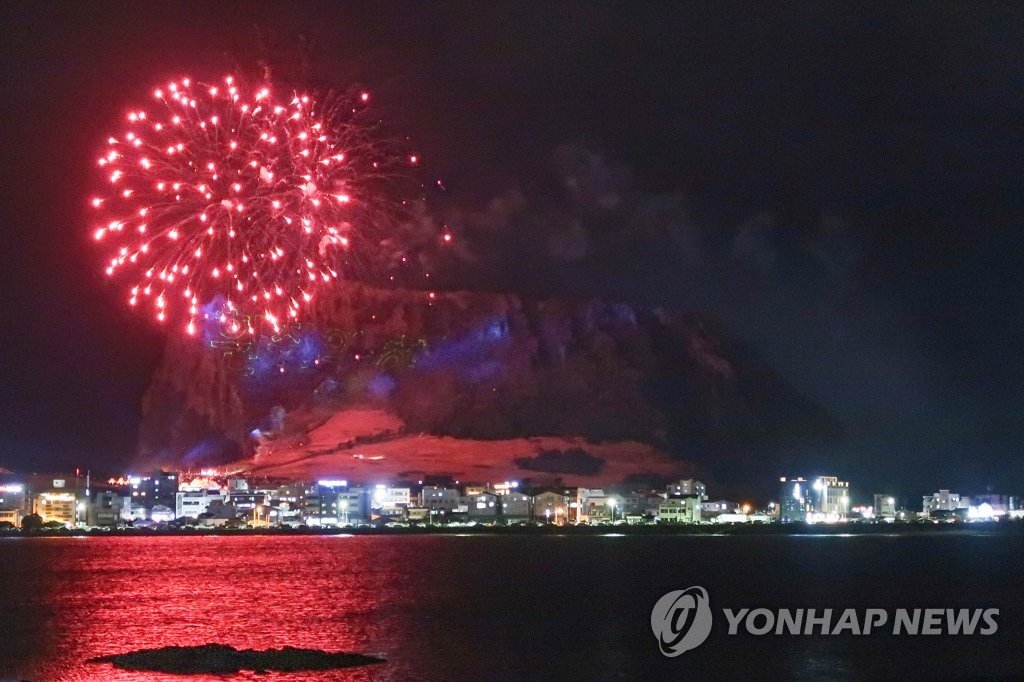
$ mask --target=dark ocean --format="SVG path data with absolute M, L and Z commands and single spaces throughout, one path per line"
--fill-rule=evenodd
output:
M 1024 678 L 1024 534 L 953 532 L 855 536 L 484 536 L 276 536 L 53 538 L 0 540 L 0 678 L 35 680 L 164 680 L 217 679 L 306 680 L 772 679 L 776 680 Z M 728 635 L 722 608 L 830 609 L 998 608 L 995 634 L 894 636 L 886 627 L 869 635 Z M 328 673 L 280 673 L 198 677 L 125 672 L 86 659 L 140 648 L 215 642 L 245 648 L 292 646 L 377 654 L 385 664 Z M 662 594 L 692 586 L 706 588 L 714 617 L 712 633 L 702 645 L 675 658 L 663 657 L 651 628 L 651 609 Z

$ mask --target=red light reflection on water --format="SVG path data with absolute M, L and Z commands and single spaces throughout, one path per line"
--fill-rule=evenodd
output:
M 431 538 L 410 538 L 401 543 L 386 537 L 249 537 L 58 538 L 8 541 L 2 545 L 11 576 L 0 589 L 0 605 L 19 614 L 7 645 L 21 654 L 5 655 L 0 673 L 45 680 L 224 680 L 224 676 L 181 676 L 118 670 L 107 664 L 85 663 L 90 657 L 171 645 L 189 646 L 215 642 L 241 648 L 267 649 L 288 646 L 378 654 L 388 659 L 390 650 L 408 645 L 409 619 L 429 585 L 410 577 L 406 560 L 410 540 L 420 547 L 419 561 L 430 564 Z M 409 679 L 409 672 L 387 664 L 332 672 L 243 674 L 261 680 L 324 680 Z

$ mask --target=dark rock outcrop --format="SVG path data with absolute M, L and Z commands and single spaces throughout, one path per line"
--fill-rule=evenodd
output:
M 303 424 L 290 415 L 369 403 L 385 406 L 403 419 L 409 431 L 469 438 L 492 439 L 542 435 L 581 436 L 593 441 L 641 440 L 698 463 L 796 449 L 825 441 L 838 433 L 835 422 L 702 316 L 605 302 L 530 301 L 511 295 L 462 292 L 437 293 L 377 289 L 353 284 L 321 299 L 308 324 L 252 344 L 212 336 L 203 341 L 185 337 L 173 337 L 145 398 L 140 451 L 150 461 L 185 463 L 227 461 L 252 450 L 251 430 L 302 437 Z
M 208 644 L 196 646 L 171 646 L 153 649 L 147 649 L 89 659 L 91 663 L 110 663 L 116 667 L 129 670 L 140 670 L 178 674 L 225 674 L 236 673 L 244 670 L 288 672 L 337 669 L 384 663 L 383 659 L 361 654 L 286 647 L 280 649 L 258 650 L 240 650 L 222 644 Z

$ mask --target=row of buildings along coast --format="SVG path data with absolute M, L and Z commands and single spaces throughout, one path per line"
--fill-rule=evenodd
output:
M 967 496 L 944 490 L 923 497 L 920 507 L 913 509 L 890 494 L 874 494 L 869 504 L 854 504 L 849 483 L 832 476 L 780 478 L 779 499 L 759 508 L 738 501 L 711 498 L 704 483 L 693 479 L 676 480 L 658 489 L 596 488 L 557 486 L 530 487 L 528 482 L 468 483 L 442 476 L 398 483 L 361 484 L 331 477 L 310 481 L 249 477 L 212 470 L 185 472 L 160 471 L 96 481 L 90 474 L 0 476 L 0 527 L 21 527 L 28 516 L 32 524 L 71 528 L 135 526 L 183 527 L 350 526 L 373 524 L 571 524 L 821 523 L 996 520 L 1024 515 L 1020 498 L 989 493 Z

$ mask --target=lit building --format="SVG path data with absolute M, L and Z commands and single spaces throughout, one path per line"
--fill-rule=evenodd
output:
M 131 475 L 128 479 L 133 504 L 142 505 L 146 512 L 143 516 L 148 516 L 148 512 L 156 505 L 161 505 L 172 508 L 176 507 L 176 495 L 179 489 L 178 474 L 158 470 L 148 475 L 142 476 Z
M 809 507 L 811 503 L 809 497 L 811 489 L 806 479 L 801 477 L 791 478 L 781 477 L 781 482 L 779 509 L 779 521 L 783 523 L 797 522 L 801 523 L 806 521 Z
M 508 494 L 517 491 L 519 485 L 518 481 L 507 481 L 495 484 L 489 488 L 500 495 Z
M 369 519 L 369 498 L 368 491 L 361 487 L 351 487 L 338 492 L 338 502 L 340 514 L 339 522 L 343 524 L 362 523 Z
M 973 506 L 976 510 L 984 510 L 990 517 L 1006 516 L 1012 509 L 1013 500 L 1009 496 L 997 494 L 986 493 L 979 495 L 971 495 L 969 509 Z
M 131 499 L 120 492 L 105 489 L 94 492 L 86 505 L 86 524 L 90 526 L 108 526 L 115 527 L 122 523 L 126 506 L 131 505 Z
M 225 502 L 223 498 L 219 498 L 211 501 L 206 510 L 197 519 L 199 525 L 207 527 L 240 527 L 247 522 L 244 518 L 245 514 L 236 509 L 233 505 Z
M 896 502 L 895 497 L 884 494 L 874 494 L 872 512 L 876 518 L 893 519 L 896 517 Z
M 496 520 L 499 510 L 499 497 L 497 493 L 487 491 L 483 491 L 476 494 L 464 496 L 460 500 L 460 504 L 466 506 L 468 517 L 472 520 L 487 522 Z
M 552 490 L 547 490 L 534 495 L 532 501 L 533 512 L 535 520 L 543 519 L 547 522 L 562 526 L 569 521 L 568 514 L 572 497 L 572 492 L 567 490 L 563 492 Z
M 607 493 L 602 489 L 578 488 L 577 493 L 577 517 L 579 523 L 598 523 L 609 522 L 621 518 L 620 506 L 621 502 L 618 496 Z
M 818 476 L 811 485 L 812 491 L 811 497 L 813 509 L 818 520 L 832 521 L 844 519 L 848 516 L 850 508 L 849 483 L 838 479 L 834 476 Z
M 374 510 L 394 511 L 400 508 L 406 508 L 410 506 L 412 497 L 410 488 L 406 487 L 391 487 L 381 484 L 377 484 L 373 489 L 370 507 Z
M 271 510 L 272 523 L 279 525 L 300 525 L 303 521 L 306 486 L 296 482 L 281 482 L 276 485 L 266 487 L 258 490 L 264 493 Z
M 175 500 L 175 517 L 196 519 L 202 514 L 207 512 L 211 504 L 217 502 L 223 504 L 228 500 L 227 495 L 218 490 L 184 490 L 176 493 Z
M 722 500 L 701 502 L 702 517 L 706 519 L 713 518 L 721 514 L 732 513 L 738 513 L 740 509 L 741 505 L 738 503 Z
M 126 505 L 123 518 L 127 521 L 131 521 L 146 520 L 148 517 L 148 511 L 146 505 L 141 502 L 136 502 L 132 501 Z
M 657 518 L 660 523 L 675 524 L 688 523 L 701 523 L 701 502 L 699 498 L 694 496 L 664 499 L 659 506 Z
M 459 492 L 457 488 L 426 485 L 420 490 L 419 501 L 420 506 L 432 511 L 436 511 L 453 512 L 457 510 L 459 505 Z
M 156 523 L 166 523 L 175 519 L 175 509 L 162 505 L 155 505 L 150 511 L 150 520 Z
M 65 492 L 44 492 L 36 496 L 33 501 L 33 512 L 41 517 L 43 523 L 57 522 L 72 528 L 77 522 L 78 518 L 77 499 L 73 493 Z
M 333 479 L 322 479 L 307 489 L 305 496 L 305 523 L 312 525 L 345 525 L 364 522 L 370 518 L 370 498 L 368 490 L 360 486 L 349 486 L 347 480 Z
M 957 493 L 953 493 L 947 489 L 941 489 L 933 495 L 923 496 L 922 506 L 922 510 L 926 516 L 939 512 L 947 513 L 961 510 L 965 510 L 970 506 L 970 502 L 969 498 L 963 497 Z
M 263 506 L 267 504 L 267 497 L 265 493 L 253 490 L 246 489 L 237 489 L 231 490 L 230 485 L 227 494 L 229 503 L 239 510 L 250 512 L 258 506 Z
M 4 484 L 0 484 L 0 508 L 11 509 L 17 510 L 23 513 L 27 508 L 27 498 L 25 485 L 20 483 L 8 483 Z
M 16 527 L 20 527 L 22 517 L 22 513 L 20 509 L 0 508 L 0 523 L 6 522 L 11 524 Z
M 247 479 L 238 477 L 232 477 L 227 480 L 227 487 L 230 492 L 238 492 L 249 491 L 250 489 L 249 483 Z
M 637 523 L 642 522 L 644 515 L 656 516 L 658 504 L 666 497 L 661 494 L 642 492 L 628 492 L 614 495 L 615 503 L 615 518 L 620 520 L 628 518 Z
M 503 518 L 507 520 L 518 521 L 526 521 L 531 517 L 532 505 L 532 500 L 530 496 L 523 493 L 515 492 L 511 492 L 499 495 L 500 507 L 500 513 Z
M 433 516 L 434 510 L 419 506 L 407 507 L 407 521 L 414 523 L 422 523 L 424 522 L 429 524 L 433 522 Z M 438 510 L 438 514 L 444 514 L 444 510 Z
M 706 487 L 704 483 L 693 479 L 682 479 L 670 484 L 666 488 L 666 494 L 669 496 L 696 496 L 702 500 L 706 500 Z

